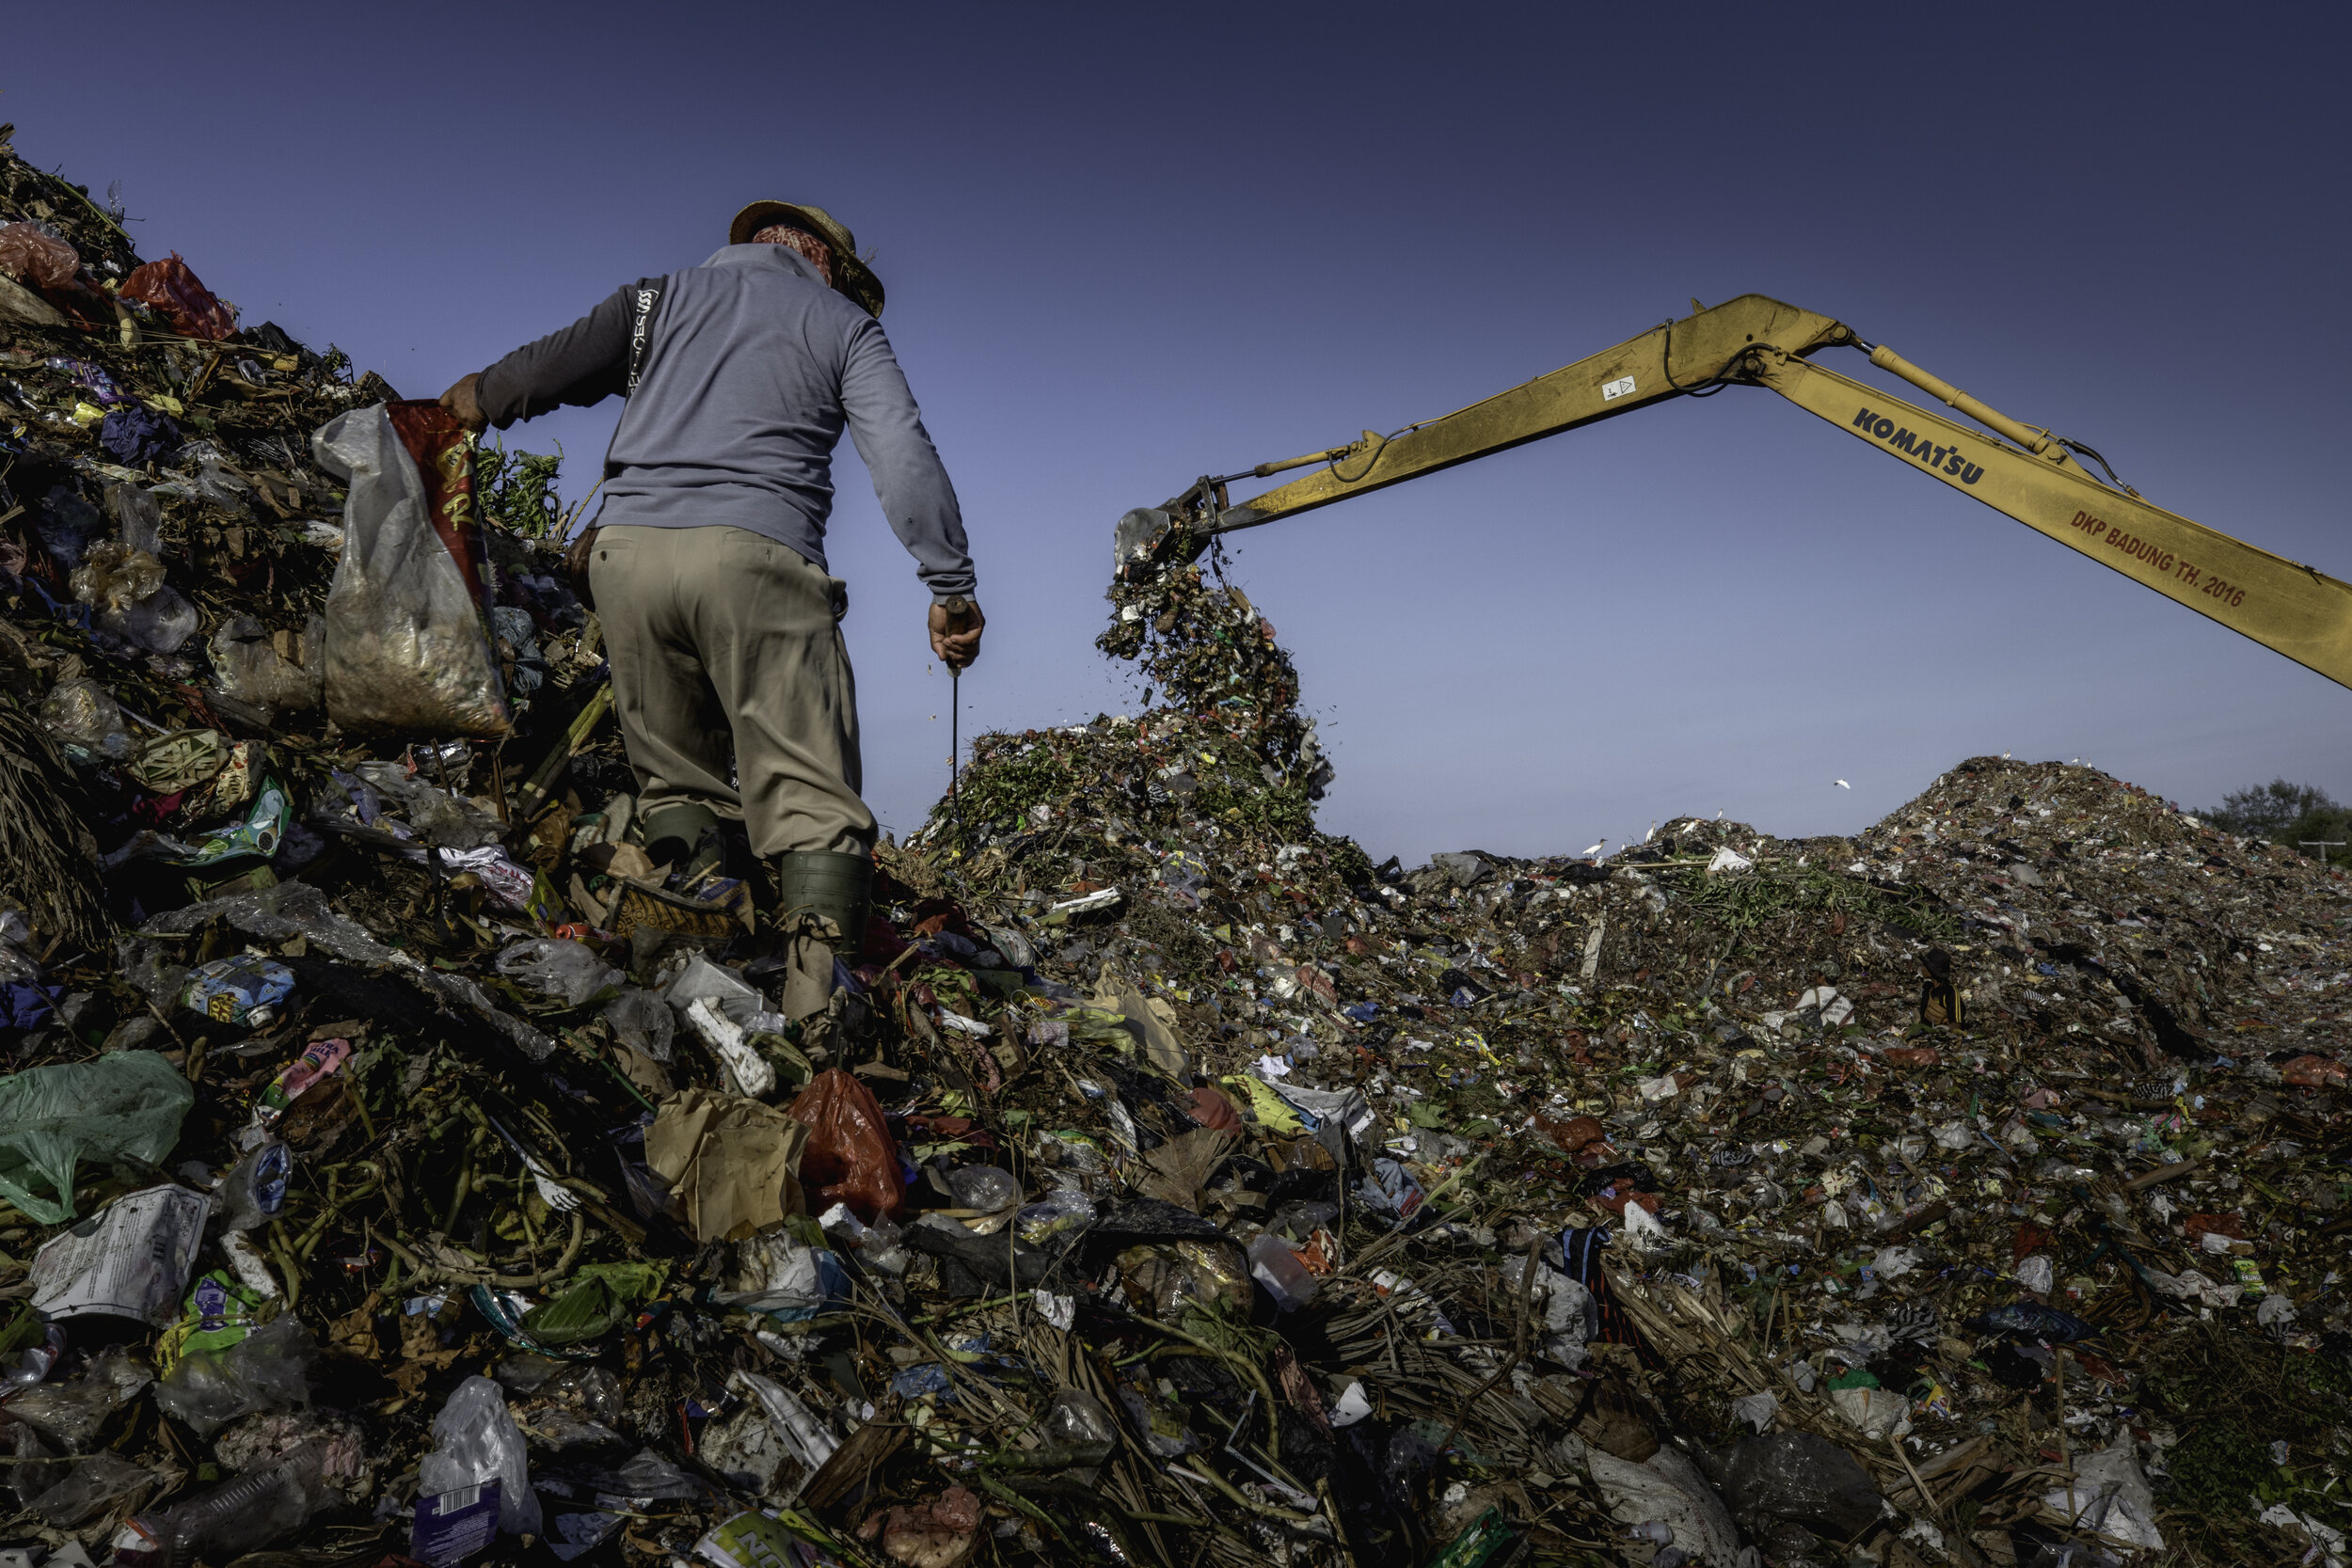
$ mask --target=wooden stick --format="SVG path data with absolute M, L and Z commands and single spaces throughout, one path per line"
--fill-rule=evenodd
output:
M 2055 1350 L 2056 1399 L 2058 1441 L 2061 1462 L 2067 1472 L 2066 1490 L 2068 1521 L 2070 1528 L 2078 1527 L 2079 1522 L 2074 1487 L 2074 1475 L 2069 1440 L 2066 1430 L 2064 1379 L 2066 1368 L 2066 1351 L 2061 1347 Z
M 2186 1174 L 2204 1164 L 2204 1156 L 2159 1167 L 2132 1179 L 2123 1184 L 2126 1192 L 2139 1192 Z
M 1931 1515 L 1940 1519 L 1945 1515 L 1942 1506 L 1910 1460 L 1899 1437 L 1889 1432 L 1887 1439 L 1929 1510 Z

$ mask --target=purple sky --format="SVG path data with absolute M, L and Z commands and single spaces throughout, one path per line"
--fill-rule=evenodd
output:
M 992 631 L 965 690 L 965 731 L 1078 721 L 1134 704 L 1133 686 L 1094 654 L 1112 522 L 1191 481 L 1439 414 L 1734 294 L 1756 291 L 1836 317 L 2016 417 L 2095 445 L 2153 502 L 2349 578 L 2340 471 L 2347 408 L 2341 9 L 2045 7 L 1946 15 L 1899 7 L 117 7 L 91 17 L 52 6 L 11 22 L 0 101 L 23 154 L 101 191 L 119 180 L 144 254 L 175 250 L 242 309 L 426 396 L 638 277 L 700 261 L 742 201 L 771 196 L 828 206 L 878 255 L 891 335 L 964 501 Z M 1639 837 L 1651 819 L 1720 810 L 1785 834 L 1859 829 L 1973 752 L 2081 759 L 2193 806 L 2279 773 L 2352 796 L 2344 689 L 1905 469 L 1767 392 L 1735 388 L 1510 452 L 1239 538 L 1237 576 L 1296 657 L 1340 774 L 1323 819 L 1381 857 L 1473 846 L 1529 854 Z M 845 442 L 831 563 L 850 582 L 872 802 L 890 828 L 911 831 L 944 786 L 948 694 L 918 635 L 924 598 Z M 509 444 L 565 450 L 572 497 L 591 479 L 618 405 L 519 425 Z

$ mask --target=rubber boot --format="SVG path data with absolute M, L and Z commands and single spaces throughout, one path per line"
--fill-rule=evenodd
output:
M 721 820 L 712 809 L 692 801 L 667 803 L 644 814 L 643 831 L 647 856 L 657 864 L 683 874 L 681 880 L 691 881 L 695 874 L 716 864 L 722 853 L 715 832 Z M 707 860 L 708 863 L 697 866 L 694 863 Z
M 863 945 L 871 899 L 873 864 L 869 854 L 795 850 L 775 857 L 779 886 L 778 921 L 787 922 L 803 909 L 832 918 L 843 936 L 839 956 L 853 960 Z

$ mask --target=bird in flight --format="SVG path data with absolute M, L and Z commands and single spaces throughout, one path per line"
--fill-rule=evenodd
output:
M 1850 790 L 1851 786 L 1848 782 L 1842 779 L 1837 779 L 1833 782 L 1836 787 Z

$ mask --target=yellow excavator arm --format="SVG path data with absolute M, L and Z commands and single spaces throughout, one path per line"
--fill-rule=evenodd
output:
M 1256 527 L 1680 395 L 1709 395 L 1729 385 L 1764 386 L 1913 467 L 2335 681 L 2352 688 L 2352 586 L 2151 504 L 2120 482 L 2103 483 L 2076 459 L 2097 453 L 2011 420 L 1828 318 L 1752 293 L 1694 314 L 1472 405 L 1384 437 L 1369 431 L 1356 443 L 1223 476 L 1206 476 L 1161 508 L 1132 511 L 1119 522 L 1114 564 L 1123 577 L 1197 553 L 1216 534 Z M 1809 362 L 1826 347 L 1851 347 L 1975 422 L 1966 425 Z M 1316 471 L 1236 504 L 1227 498 L 1232 483 L 1311 466 Z

